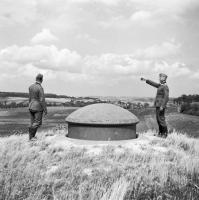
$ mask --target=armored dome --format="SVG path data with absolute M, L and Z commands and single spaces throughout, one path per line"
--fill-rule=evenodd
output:
M 97 103 L 99 104 L 94 104 L 83 107 L 75 111 L 66 118 L 66 121 L 69 123 L 81 124 L 94 125 L 128 125 L 137 124 L 139 121 L 137 117 L 132 113 L 118 106 L 112 104 L 102 103 Z
M 77 139 L 94 140 L 103 140 L 107 141 L 114 140 L 118 140 L 133 139 L 137 138 L 136 129 L 136 125 L 139 121 L 135 115 L 128 111 L 118 106 L 112 104 L 102 103 L 94 104 L 86 106 L 75 111 L 66 118 L 68 125 L 68 137 Z

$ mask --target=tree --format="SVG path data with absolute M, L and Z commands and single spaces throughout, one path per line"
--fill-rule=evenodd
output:
M 148 108 L 149 107 L 149 103 L 144 103 L 144 108 Z

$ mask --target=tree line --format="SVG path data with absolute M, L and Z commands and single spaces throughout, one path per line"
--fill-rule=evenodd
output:
M 197 94 L 191 95 L 187 95 L 183 94 L 183 95 L 177 98 L 174 98 L 174 103 L 179 105 L 180 104 L 186 103 L 199 102 L 199 95 Z
M 18 92 L 0 92 L 0 97 L 5 97 L 3 98 L 8 97 L 19 97 L 28 98 L 29 96 L 29 94 L 28 93 Z M 72 98 L 72 97 L 65 95 L 58 95 L 50 93 L 46 93 L 45 96 L 47 98 Z
M 179 97 L 174 99 L 174 104 L 177 104 L 178 106 L 178 111 L 185 114 L 195 115 L 199 116 L 199 95 L 195 94 L 196 95 L 183 95 Z

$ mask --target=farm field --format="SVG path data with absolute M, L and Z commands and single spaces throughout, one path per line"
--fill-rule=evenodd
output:
M 30 120 L 28 108 L 24 107 L 22 108 L 4 109 L 0 110 L 0 136 L 4 136 L 16 134 L 22 134 L 27 133 Z M 43 124 L 41 129 L 39 130 L 44 130 L 48 129 L 55 128 L 61 125 L 66 125 L 65 120 L 66 117 L 72 112 L 78 108 L 72 107 L 49 107 L 48 110 L 48 115 L 43 120 Z
M 27 133 L 29 122 L 29 113 L 27 108 L 14 108 L 12 109 L 0 110 L 0 136 L 4 136 L 16 134 L 22 134 Z M 194 116 L 182 114 L 173 111 L 168 113 L 167 114 L 167 120 L 170 131 L 174 129 L 182 133 L 186 133 L 190 136 L 195 137 L 199 137 L 199 116 Z M 39 131 L 50 129 L 60 129 L 66 127 L 65 118 L 77 108 L 73 107 L 48 107 L 48 116 L 43 120 L 43 124 Z M 136 114 L 140 120 L 140 122 L 137 127 L 137 132 L 144 132 L 150 130 L 157 130 L 157 126 L 155 117 L 155 113 L 154 109 L 151 109 L 146 112 L 136 112 Z
M 28 103 L 29 99 L 24 97 L 0 97 L 0 103 L 5 103 L 5 101 L 7 105 L 11 105 L 9 104 L 14 103 L 18 104 L 21 103 L 26 103 L 24 104 Z M 64 103 L 68 101 L 70 101 L 65 98 L 45 98 L 46 102 L 49 103 L 49 102 L 54 103 Z

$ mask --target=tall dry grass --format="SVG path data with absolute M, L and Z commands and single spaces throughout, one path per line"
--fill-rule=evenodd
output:
M 82 200 L 86 199 L 93 200 L 107 200 L 154 199 L 177 199 L 184 200 L 199 199 L 199 140 L 191 138 L 175 132 L 169 135 L 168 139 L 163 139 L 152 136 L 148 133 L 141 134 L 140 139 L 133 141 L 132 143 L 116 145 L 103 145 L 83 146 L 75 146 L 65 141 L 64 132 L 60 131 L 53 132 L 41 132 L 37 142 L 28 142 L 27 136 L 12 136 L 0 139 L 0 200 L 71 200 L 75 199 Z

